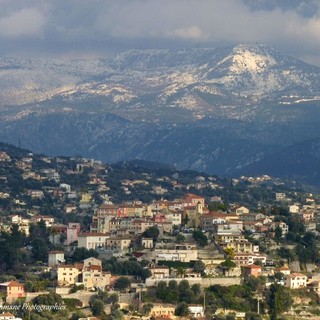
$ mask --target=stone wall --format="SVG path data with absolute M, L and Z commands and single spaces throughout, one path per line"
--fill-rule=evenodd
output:
M 146 279 L 146 285 L 147 287 L 152 286 L 156 286 L 160 281 L 164 281 L 169 284 L 169 281 L 174 280 L 178 283 L 183 280 L 187 280 L 188 281 L 190 285 L 196 284 L 200 284 L 203 287 L 208 287 L 214 285 L 228 286 L 235 285 L 240 285 L 241 283 L 241 278 L 237 277 L 221 277 L 217 278 L 176 278 L 154 279 L 149 279 L 151 278 Z

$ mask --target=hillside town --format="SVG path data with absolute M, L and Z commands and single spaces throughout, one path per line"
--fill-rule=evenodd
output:
M 153 319 L 281 319 L 316 319 L 320 312 L 319 240 L 320 222 L 319 218 L 320 202 L 318 195 L 307 191 L 301 187 L 267 176 L 225 179 L 200 173 L 159 166 L 152 168 L 142 163 L 126 163 L 107 166 L 100 161 L 78 157 L 72 158 L 37 155 L 8 145 L 1 145 L 0 158 L 0 225 L 1 229 L 0 278 L 0 319 Z

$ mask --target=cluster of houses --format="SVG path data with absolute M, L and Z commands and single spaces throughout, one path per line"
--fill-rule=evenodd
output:
M 34 169 L 32 153 L 13 163 L 22 173 L 23 179 L 31 179 L 39 181 L 53 180 L 58 186 L 27 190 L 25 194 L 33 200 L 42 199 L 48 194 L 57 200 L 57 208 L 62 210 L 66 215 L 93 212 L 91 224 L 84 230 L 79 223 L 71 222 L 65 225 L 57 223 L 55 217 L 41 214 L 41 206 L 26 210 L 26 204 L 22 198 L 14 198 L 14 213 L 1 220 L 1 229 L 8 232 L 13 223 L 28 236 L 30 225 L 42 221 L 51 230 L 50 241 L 54 244 L 65 245 L 65 251 L 50 251 L 48 258 L 48 267 L 57 280 L 58 288 L 70 288 L 74 286 L 81 286 L 86 290 L 100 289 L 107 290 L 113 285 L 115 278 L 108 272 L 103 272 L 101 259 L 89 258 L 80 263 L 67 264 L 65 255 L 77 248 L 94 249 L 103 257 L 115 256 L 122 259 L 133 255 L 138 259 L 150 261 L 149 269 L 152 275 L 143 284 L 147 287 L 156 285 L 160 281 L 165 281 L 186 279 L 191 283 L 198 283 L 204 286 L 205 282 L 200 273 L 187 269 L 182 276 L 166 267 L 158 265 L 162 261 L 194 262 L 200 260 L 204 263 L 206 276 L 216 275 L 215 271 L 224 260 L 227 252 L 236 265 L 235 270 L 228 270 L 237 282 L 239 277 L 273 275 L 277 272 L 283 273 L 282 284 L 292 289 L 312 286 L 316 292 L 320 291 L 319 283 L 309 280 L 306 275 L 287 268 L 276 269 L 267 255 L 247 237 L 267 243 L 278 237 L 285 237 L 290 230 L 288 225 L 269 214 L 250 212 L 249 208 L 237 204 L 227 213 L 209 210 L 204 197 L 190 193 L 174 201 L 160 200 L 146 204 L 139 201 L 126 202 L 119 204 L 112 203 L 108 195 L 109 187 L 99 172 L 107 172 L 106 168 L 101 162 L 83 159 L 72 169 L 65 169 L 64 174 L 75 175 L 82 173 L 87 168 L 94 168 L 89 175 L 87 185 L 91 186 L 103 201 L 102 205 L 96 206 L 92 190 L 76 190 L 69 184 L 61 182 L 61 172 L 51 166 L 44 169 Z M 320 209 L 310 194 L 304 205 L 290 202 L 285 193 L 276 193 L 275 200 L 287 204 L 289 213 L 298 217 L 308 231 L 316 231 L 315 217 Z M 167 191 L 162 182 L 171 183 L 175 189 L 188 189 L 192 187 L 196 189 L 209 188 L 216 189 L 223 188 L 212 178 L 208 179 L 198 176 L 193 184 L 183 185 L 177 182 L 177 177 L 164 177 L 158 179 L 159 185 L 154 185 L 150 192 L 159 195 L 165 195 Z M 15 281 L 0 283 L 0 290 L 9 301 L 26 296 L 24 285 Z M 149 182 L 147 173 L 143 179 L 121 180 L 122 191 L 128 196 L 136 186 L 148 186 Z M 194 230 L 201 230 L 209 239 L 210 250 L 205 254 L 205 248 L 199 248 L 191 237 Z M 174 306 L 155 305 L 152 312 L 153 316 L 174 315 Z M 156 227 L 159 231 L 161 240 L 157 242 L 151 237 L 143 236 L 150 227 Z M 203 316 L 203 310 L 197 306 L 190 306 L 191 313 L 198 317 Z M 0 152 L 0 162 L 13 162 L 6 152 Z M 254 179 L 249 182 L 257 183 L 269 181 L 271 177 L 264 176 Z M 11 198 L 10 192 L 0 190 L 0 199 Z M 181 243 L 175 242 L 175 237 L 181 233 L 186 240 Z M 52 158 L 41 157 L 43 163 L 52 164 Z M 67 160 L 55 158 L 56 162 L 63 165 Z M 221 197 L 215 196 L 210 201 L 221 202 Z M 6 177 L 0 175 L 0 181 L 6 182 Z
M 129 254 L 135 254 L 138 259 L 145 259 L 155 264 L 151 269 L 152 275 L 146 284 L 154 285 L 160 280 L 171 279 L 176 276 L 169 273 L 169 269 L 156 265 L 161 261 L 175 261 L 190 262 L 202 260 L 209 271 L 213 264 L 217 265 L 224 260 L 220 253 L 232 252 L 232 258 L 238 267 L 243 267 L 243 276 L 262 276 L 262 266 L 268 265 L 268 256 L 260 252 L 259 247 L 251 242 L 244 236 L 244 232 L 248 232 L 258 239 L 262 237 L 274 238 L 276 227 L 281 231 L 281 236 L 285 236 L 288 231 L 288 225 L 283 222 L 275 222 L 272 216 L 268 216 L 261 213 L 251 213 L 249 209 L 243 206 L 235 206 L 230 213 L 210 212 L 207 207 L 204 198 L 193 194 L 187 194 L 183 198 L 172 201 L 156 201 L 151 204 L 124 204 L 116 205 L 109 203 L 103 204 L 95 209 L 89 232 L 82 232 L 80 223 L 70 223 L 66 225 L 56 224 L 53 217 L 35 215 L 28 219 L 15 215 L 9 216 L 10 222 L 18 225 L 27 235 L 29 225 L 43 220 L 48 228 L 54 231 L 51 241 L 56 242 L 60 235 L 65 235 L 63 244 L 69 249 L 74 247 L 96 250 L 103 255 L 123 257 Z M 80 264 L 70 265 L 65 264 L 65 251 L 51 251 L 48 258 L 48 266 L 55 270 L 58 283 L 61 287 L 67 286 L 80 285 L 89 290 L 93 288 L 108 288 L 112 282 L 111 274 L 102 271 L 101 261 L 93 258 L 87 259 Z M 220 252 L 218 259 L 213 256 L 203 259 L 199 253 L 199 248 L 194 242 L 178 244 L 174 242 L 174 237 L 166 244 L 157 243 L 151 238 L 144 237 L 143 234 L 148 228 L 156 226 L 163 237 L 175 234 L 175 230 L 179 230 L 183 234 L 190 237 L 189 232 L 196 229 L 201 229 Z M 306 286 L 307 280 L 306 276 L 296 273 L 285 274 L 285 285 L 291 288 L 302 287 Z M 317 211 L 309 207 L 297 212 L 296 205 L 289 208 L 292 214 L 299 215 L 308 222 L 312 221 Z M 183 276 L 199 284 L 202 280 L 201 275 L 191 271 Z

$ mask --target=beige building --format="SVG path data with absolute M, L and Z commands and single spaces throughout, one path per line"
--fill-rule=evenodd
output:
M 90 203 L 92 200 L 92 196 L 88 193 L 83 193 L 81 196 L 80 203 L 84 204 L 85 203 Z
M 85 289 L 100 288 L 98 289 L 104 290 L 110 285 L 111 279 L 111 272 L 102 272 L 102 261 L 98 259 L 92 257 L 85 259 L 81 264 L 58 266 L 58 285 L 62 286 L 83 285 Z
M 249 212 L 249 209 L 244 206 L 241 206 L 234 208 L 234 211 L 236 214 L 237 215 L 249 214 L 250 210 Z
M 199 203 L 203 206 L 205 205 L 205 201 L 204 197 L 193 194 L 187 194 L 183 200 L 182 198 L 183 204 L 183 206 L 186 207 L 191 206 L 195 206 Z
M 153 221 L 144 219 L 135 219 L 137 220 L 133 220 L 128 226 L 130 232 L 137 234 L 140 234 L 147 230 L 149 228 L 158 224 Z
M 102 269 L 102 261 L 96 258 L 92 257 L 91 257 L 84 260 L 83 263 L 82 279 L 82 283 L 86 289 L 97 288 L 101 290 L 105 290 L 106 288 L 110 286 L 111 278 L 111 273 L 109 272 L 103 272 Z
M 175 305 L 159 304 L 154 304 L 151 310 L 150 315 L 154 317 L 164 317 L 168 318 L 172 316 L 174 316 L 176 307 Z
M 89 250 L 91 249 L 95 249 L 103 247 L 107 246 L 106 245 L 106 241 L 109 237 L 109 235 L 102 233 L 98 233 L 91 232 L 87 233 L 83 233 L 78 235 L 78 248 L 85 248 Z
M 0 285 L 0 292 L 1 292 L 5 293 L 6 297 L 6 302 L 9 303 L 19 298 L 22 298 L 26 296 L 24 285 L 18 282 L 14 281 L 8 281 L 10 282 L 2 283 Z
M 34 216 L 31 218 L 31 222 L 33 223 L 37 223 L 41 221 L 44 221 L 47 228 L 48 227 L 52 227 L 55 222 L 55 218 L 50 216 L 45 216 L 39 215 L 41 216 L 36 215 L 38 216 Z
M 142 238 L 141 240 L 141 244 L 143 248 L 148 249 L 152 249 L 154 245 L 153 240 L 153 238 Z
M 126 217 L 139 218 L 143 218 L 145 214 L 146 208 L 145 210 L 145 206 L 141 205 L 120 205 L 118 209 L 119 214 L 117 215 L 120 217 Z
M 83 259 L 83 264 L 84 268 L 87 267 L 91 266 L 92 265 L 96 265 L 102 267 L 102 261 L 98 259 L 93 257 L 90 257 L 88 258 L 84 260 Z
M 220 243 L 221 248 L 225 250 L 226 249 L 233 249 L 235 253 L 252 253 L 256 250 L 254 250 L 254 246 L 252 243 L 245 239 L 244 239 L 240 241 L 230 242 L 228 242 Z
M 106 241 L 106 249 L 115 250 L 128 250 L 130 247 L 131 243 L 131 239 L 129 238 L 107 238 Z
M 162 279 L 169 278 L 170 272 L 170 271 L 169 267 L 163 266 L 156 266 L 149 268 L 149 269 L 152 275 L 151 278 L 154 279 Z
M 203 214 L 203 207 L 202 203 L 198 202 L 195 206 L 185 207 L 184 210 L 184 216 L 187 220 L 187 226 L 191 228 L 197 228 L 201 226 L 202 222 L 201 218 Z
M 155 252 L 155 258 L 156 262 L 161 261 L 174 261 L 189 262 L 198 260 L 198 252 L 195 246 L 189 245 L 176 245 L 175 249 L 155 249 L 154 254 Z
M 177 211 L 169 210 L 169 212 L 165 214 L 166 220 L 172 222 L 172 225 L 180 226 L 182 222 L 182 218 L 183 212 L 181 211 Z
M 58 285 L 60 286 L 64 286 L 77 285 L 81 284 L 81 280 L 80 276 L 82 272 L 83 266 L 83 264 L 77 264 L 73 265 L 62 265 L 57 268 L 57 275 Z
M 112 217 L 117 217 L 118 211 L 118 207 L 114 205 L 108 204 L 104 204 L 95 210 L 92 220 L 92 225 L 96 226 L 96 228 L 97 232 L 101 232 L 106 233 L 104 232 L 109 232 L 109 223 Z

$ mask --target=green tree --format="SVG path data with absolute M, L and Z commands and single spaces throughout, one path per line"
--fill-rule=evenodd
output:
M 188 316 L 190 313 L 190 311 L 187 303 L 183 302 L 179 303 L 181 304 L 178 304 L 177 308 L 175 310 L 175 315 L 178 316 Z
M 176 270 L 176 273 L 177 277 L 183 278 L 186 274 L 187 271 L 186 268 L 182 267 L 178 267 Z
M 155 226 L 152 226 L 145 230 L 142 234 L 142 236 L 148 238 L 152 238 L 154 242 L 156 242 L 158 238 L 160 233 L 159 229 Z
M 201 288 L 200 284 L 193 284 L 191 287 L 191 289 L 196 297 L 200 295 L 201 293 Z
M 26 237 L 25 233 L 20 231 L 19 228 L 19 226 L 15 224 L 14 223 L 11 227 L 11 230 L 10 235 L 11 233 L 10 239 L 11 245 L 14 245 L 14 247 L 19 248 L 23 247 L 25 245 L 26 241 Z
M 220 264 L 220 265 L 222 269 L 224 274 L 232 269 L 236 267 L 236 264 L 229 258 L 227 259 Z
M 130 287 L 131 283 L 130 279 L 128 277 L 122 276 L 120 277 L 116 280 L 114 287 L 116 287 L 114 288 L 120 291 L 123 291 Z
M 85 318 L 86 316 L 83 312 L 78 310 L 79 311 L 77 311 L 74 313 L 72 315 L 70 320 L 78 320 L 80 318 Z
M 194 300 L 195 299 L 194 292 L 191 290 L 189 282 L 186 280 L 181 280 L 178 286 L 179 296 L 179 301 L 183 301 L 187 303 L 192 303 Z
M 143 280 L 147 280 L 146 279 L 152 276 L 152 272 L 147 268 L 143 268 L 141 271 L 141 276 Z
M 312 261 L 312 254 L 311 250 L 303 245 L 304 244 L 298 243 L 296 246 L 295 250 L 298 257 L 300 263 L 305 264 L 311 261 Z
M 32 255 L 34 260 L 39 261 L 47 261 L 48 257 L 49 248 L 46 240 L 40 238 L 36 238 L 32 243 Z
M 193 233 L 193 237 L 196 242 L 202 247 L 206 247 L 204 246 L 208 245 L 208 239 L 206 235 L 200 230 L 195 230 Z
M 282 230 L 278 225 L 275 229 L 275 238 L 276 240 L 280 240 L 282 236 Z
M 252 312 L 247 312 L 245 318 L 245 320 L 260 320 L 262 319 L 260 315 L 256 313 Z
M 114 309 L 113 311 L 112 309 L 110 316 L 110 320 L 120 320 L 124 319 L 124 313 L 119 309 Z
M 292 299 L 291 294 L 289 289 L 280 285 L 276 284 L 272 284 L 269 288 L 268 292 L 267 293 L 267 298 L 266 300 L 269 308 L 270 318 L 270 319 L 275 320 L 276 320 L 278 316 L 289 309 L 292 303 Z
M 104 305 L 103 301 L 95 299 L 91 302 L 90 303 L 90 308 L 94 316 L 102 316 L 104 312 Z
M 264 291 L 266 282 L 266 277 L 262 276 L 258 277 L 249 276 L 251 277 L 247 277 L 244 281 L 245 286 L 250 290 L 250 295 L 252 292 L 261 293 Z
M 193 266 L 193 271 L 196 272 L 203 274 L 204 274 L 204 272 L 206 268 L 206 267 L 202 260 L 199 260 L 195 261 L 195 262 Z
M 179 233 L 175 238 L 175 242 L 179 244 L 184 243 L 186 240 L 185 236 L 183 234 Z
M 57 304 L 58 305 L 62 305 L 64 304 L 63 300 L 59 294 L 54 293 L 51 293 L 47 294 L 43 294 L 36 297 L 32 300 L 33 304 L 38 305 L 53 305 Z M 53 312 L 57 312 L 57 310 L 53 310 Z
M 288 263 L 292 261 L 294 258 L 294 256 L 291 250 L 284 247 L 282 247 L 277 250 L 278 255 L 283 259 L 286 259 Z
M 49 232 L 44 221 L 42 220 L 36 224 L 31 224 L 29 230 L 29 240 L 32 242 L 37 239 L 42 239 L 46 241 L 48 241 Z
M 143 303 L 142 310 L 142 311 L 144 315 L 148 315 L 152 309 L 153 308 L 153 304 L 151 303 L 145 303 L 144 305 Z
M 88 258 L 93 257 L 97 258 L 99 254 L 93 249 L 88 250 L 88 249 L 81 247 L 83 248 L 76 248 L 71 258 L 72 258 L 73 261 L 78 262 L 82 261 Z
M 233 248 L 226 248 L 224 251 L 226 254 L 230 259 L 234 259 L 235 251 L 235 249 Z
M 170 280 L 168 284 L 168 302 L 177 302 L 179 298 L 179 293 L 177 281 L 173 280 Z
M 162 300 L 165 301 L 168 295 L 168 290 L 167 285 L 165 281 L 160 281 L 157 286 L 156 292 L 156 296 L 157 298 Z

